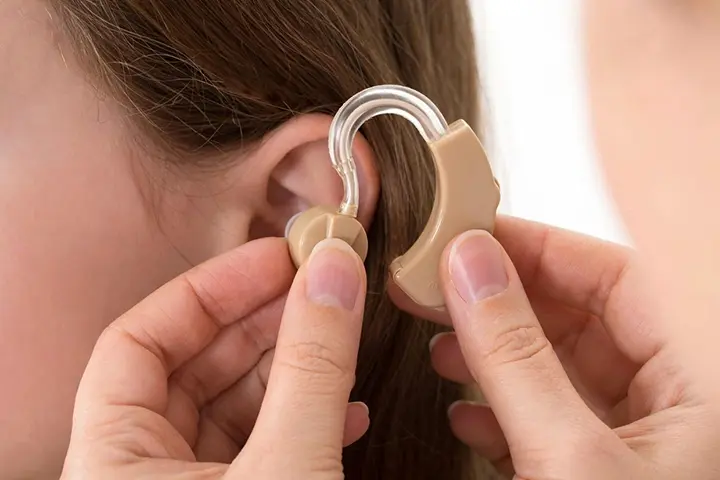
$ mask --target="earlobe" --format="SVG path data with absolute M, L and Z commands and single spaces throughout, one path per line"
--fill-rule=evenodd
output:
M 330 161 L 328 146 L 328 136 L 332 117 L 319 114 L 308 114 L 294 118 L 269 135 L 258 150 L 254 152 L 248 160 L 255 164 L 253 170 L 264 177 L 258 184 L 263 185 L 266 200 L 257 207 L 250 237 L 255 238 L 263 236 L 283 236 L 289 220 L 298 213 L 319 206 L 338 208 L 343 196 L 343 184 Z M 372 151 L 366 140 L 358 134 L 353 150 L 357 168 L 360 190 L 360 201 L 358 219 L 367 230 L 372 220 L 379 193 L 379 180 Z

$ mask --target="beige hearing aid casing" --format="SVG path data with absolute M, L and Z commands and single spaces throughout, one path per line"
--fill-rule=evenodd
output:
M 479 229 L 492 233 L 500 198 L 500 191 L 481 142 L 466 122 L 461 120 L 452 124 L 447 134 L 438 140 L 429 144 L 436 165 L 436 189 L 434 205 L 426 227 L 416 242 L 407 252 L 392 263 L 390 269 L 394 282 L 418 305 L 433 309 L 442 309 L 446 303 L 440 288 L 438 275 L 442 252 L 452 239 L 465 231 Z
M 433 309 L 443 309 L 445 302 L 439 284 L 438 271 L 442 252 L 453 238 L 468 230 L 481 229 L 492 233 L 500 197 L 500 192 L 481 142 L 466 122 L 461 120 L 452 124 L 447 133 L 438 140 L 428 143 L 436 165 L 436 188 L 434 206 L 425 229 L 412 247 L 403 255 L 392 262 L 390 269 L 393 280 L 418 306 Z M 315 207 L 298 216 L 289 228 L 288 239 L 291 256 L 296 265 L 300 266 L 310 255 L 316 244 L 327 238 L 339 238 L 347 243 L 365 260 L 368 248 L 368 239 L 363 227 L 354 217 L 337 213 L 335 209 L 328 207 Z
M 365 230 L 357 219 L 348 215 L 338 214 L 335 208 L 319 206 L 308 210 L 297 217 L 289 228 L 288 237 L 289 250 L 293 261 L 298 267 L 308 259 L 314 248 L 318 243 L 326 239 L 333 238 L 341 239 L 353 248 L 363 261 L 366 259 L 368 248 L 368 240 Z

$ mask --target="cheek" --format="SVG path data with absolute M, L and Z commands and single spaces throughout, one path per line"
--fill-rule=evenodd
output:
M 86 86 L 79 68 L 64 61 L 55 48 L 45 25 L 48 17 L 43 3 L 27 0 L 0 0 L 0 60 L 4 74 L 0 76 L 0 380 L 3 389 L 0 398 L 0 462 L 3 478 L 56 478 L 64 457 L 76 387 L 97 337 L 107 324 L 153 290 L 188 266 L 158 228 L 137 187 L 118 114 L 97 99 L 94 90 Z
M 0 402 L 0 422 L 3 432 L 0 444 L 0 465 L 11 465 L 11 478 L 41 478 L 61 465 L 68 436 L 75 389 L 98 334 L 112 320 L 186 266 L 160 231 L 137 188 L 131 159 L 124 151 L 119 122 L 97 105 L 94 94 L 59 76 L 56 89 L 40 88 L 14 108 L 0 109 L 13 115 L 0 113 L 0 380 L 4 386 Z
M 67 142 L 67 137 L 48 135 L 41 139 L 31 138 L 17 130 L 14 137 L 24 147 L 0 153 L 0 377 L 5 387 L 0 398 L 0 421 L 6 438 L 14 438 L 16 443 L 0 445 L 0 465 L 16 464 L 18 458 L 56 462 L 61 459 L 68 431 L 71 408 L 76 386 L 97 336 L 108 323 L 179 270 L 174 265 L 177 260 L 149 217 L 129 171 L 128 160 L 95 141 L 109 140 L 107 136 L 90 131 L 84 142 Z
M 720 266 L 720 253 L 716 250 L 720 237 L 720 218 L 714 211 L 720 200 L 717 183 L 720 178 L 720 48 L 720 16 L 715 2 L 674 2 L 611 0 L 589 0 L 585 2 L 584 25 L 586 29 L 588 78 L 596 144 L 610 184 L 629 229 L 638 245 L 651 259 L 658 278 L 692 280 L 684 285 L 665 286 L 665 288 L 687 289 L 688 298 L 706 301 L 716 295 L 709 290 L 714 282 L 706 282 Z M 670 267 L 668 258 L 678 259 Z
M 720 151 L 720 56 L 720 21 L 711 21 L 701 12 L 680 6 L 681 2 L 667 2 L 608 0 L 586 1 L 585 17 L 589 89 L 596 143 L 613 188 L 630 226 L 647 218 L 683 229 L 682 222 L 705 204 L 717 202 L 714 185 L 720 174 L 720 166 L 716 160 Z

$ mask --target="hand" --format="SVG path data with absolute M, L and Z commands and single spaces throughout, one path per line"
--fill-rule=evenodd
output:
M 165 285 L 112 324 L 99 339 L 81 383 L 76 401 L 71 442 L 62 479 L 162 478 L 211 479 L 342 479 L 341 447 L 359 439 L 369 427 L 367 406 L 347 403 L 353 383 L 365 294 L 365 278 L 361 260 L 342 241 L 324 241 L 296 277 L 283 239 L 255 241 L 205 263 Z M 281 323 L 279 319 L 292 281 Z
M 713 392 L 716 379 L 706 370 L 704 383 L 672 345 L 676 339 L 654 318 L 652 298 L 644 290 L 640 271 L 629 249 L 529 222 L 501 218 L 495 234 L 498 242 L 485 232 L 470 232 L 458 238 L 446 252 L 441 270 L 449 312 L 456 332 L 436 337 L 431 344 L 433 366 L 443 377 L 466 384 L 478 383 L 488 405 L 460 402 L 449 411 L 451 426 L 458 437 L 496 465 L 501 472 L 519 479 L 718 479 L 720 467 L 716 452 L 720 439 L 720 399 Z M 687 336 L 704 334 L 687 328 Z M 716 356 L 707 358 L 708 364 L 717 364 Z M 449 321 L 449 317 L 435 316 L 435 321 Z

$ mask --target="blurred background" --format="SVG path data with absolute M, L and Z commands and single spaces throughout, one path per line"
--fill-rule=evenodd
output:
M 544 222 L 618 242 L 628 243 L 628 239 L 606 188 L 593 148 L 584 89 L 580 7 L 580 0 L 470 0 L 473 4 L 479 51 L 485 110 L 487 147 L 503 190 L 502 211 L 518 216 Z

